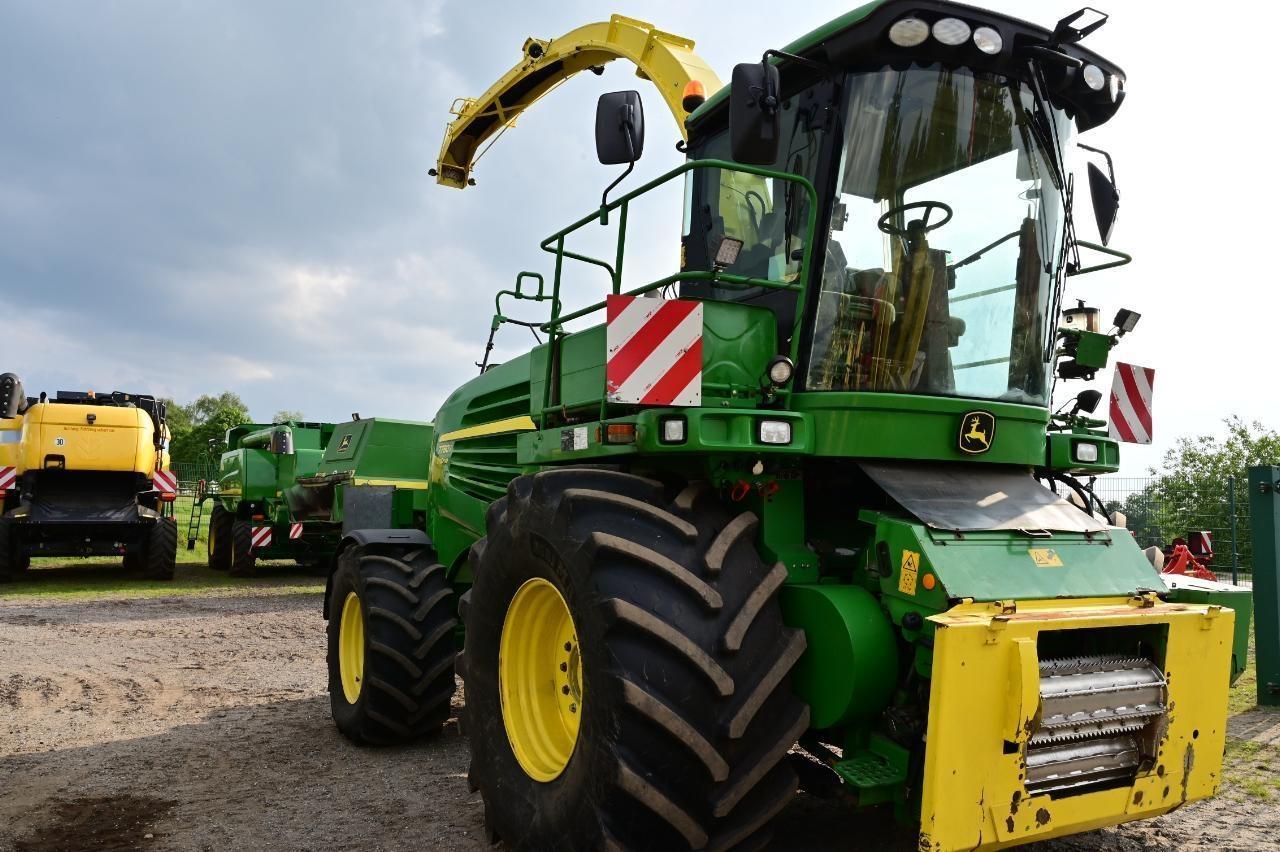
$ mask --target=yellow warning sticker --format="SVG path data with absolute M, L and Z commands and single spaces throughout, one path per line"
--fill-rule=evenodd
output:
M 901 593 L 912 595 L 916 595 L 917 582 L 919 573 L 920 553 L 904 550 L 902 556 L 898 588 Z
M 1028 551 L 1034 563 L 1038 567 L 1062 567 L 1064 564 L 1061 558 L 1054 549 L 1042 548 L 1033 548 Z

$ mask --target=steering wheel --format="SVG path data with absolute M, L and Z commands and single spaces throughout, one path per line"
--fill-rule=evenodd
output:
M 877 223 L 878 229 L 885 234 L 903 237 L 910 236 L 912 228 L 903 229 L 895 227 L 891 222 L 893 218 L 908 211 L 919 209 L 925 209 L 923 217 L 919 221 L 921 225 L 919 232 L 926 233 L 941 227 L 948 223 L 953 218 L 953 209 L 948 205 L 939 201 L 922 201 L 903 205 L 892 208 L 880 217 Z M 934 209 L 939 209 L 945 212 L 945 218 L 934 224 L 930 225 L 928 220 Z

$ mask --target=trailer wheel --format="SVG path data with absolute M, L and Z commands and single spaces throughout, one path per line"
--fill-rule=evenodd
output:
M 788 574 L 782 565 L 766 566 L 754 547 L 755 515 L 729 512 L 712 492 L 695 484 L 673 495 L 658 482 L 612 470 L 564 468 L 518 477 L 488 512 L 487 537 L 472 547 L 475 581 L 465 606 L 466 646 L 459 665 L 465 684 L 464 724 L 472 756 L 470 780 L 483 796 L 489 832 L 519 849 L 756 850 L 768 840 L 770 822 L 794 797 L 798 778 L 784 757 L 809 724 L 809 708 L 790 691 L 789 673 L 806 646 L 804 633 L 784 625 L 776 594 Z
M 161 518 L 155 523 L 147 534 L 146 541 L 141 553 L 143 577 L 152 580 L 172 580 L 176 569 L 177 541 L 177 524 L 173 518 Z
M 208 550 L 208 564 L 211 569 L 219 571 L 227 571 L 231 568 L 232 554 L 232 527 L 235 516 L 220 503 L 215 503 L 211 511 L 209 521 Z
M 451 589 L 443 568 L 424 547 L 406 548 L 389 545 L 352 546 L 342 553 L 329 590 L 328 666 L 332 716 L 341 733 L 360 745 L 382 745 L 407 742 L 438 732 L 449 717 L 451 700 L 456 688 L 454 673 L 456 619 Z
M 252 526 L 250 522 L 238 519 L 234 519 L 231 525 L 231 533 L 229 537 L 231 546 L 229 574 L 236 577 L 252 577 L 256 572 L 256 557 L 252 548 Z

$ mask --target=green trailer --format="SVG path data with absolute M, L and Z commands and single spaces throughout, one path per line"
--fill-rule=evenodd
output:
M 620 17 L 550 42 L 529 39 L 522 62 L 485 96 L 464 102 L 442 152 L 440 181 L 464 188 L 474 150 L 562 77 L 619 56 L 633 60 L 681 113 L 686 164 L 603 205 L 542 242 L 555 269 L 548 281 L 528 272 L 499 297 L 493 329 L 508 323 L 502 300 L 541 307 L 542 343 L 459 386 L 436 414 L 422 527 L 370 529 L 345 535 L 326 601 L 331 706 L 339 730 L 358 743 L 389 743 L 431 734 L 449 717 L 455 672 L 465 680 L 464 731 L 489 833 L 517 849 L 758 850 L 799 786 L 861 806 L 883 805 L 917 831 L 920 850 L 1000 848 L 1162 814 L 1218 790 L 1234 653 L 1243 659 L 1229 596 L 1179 600 L 1087 481 L 1119 468 L 1119 445 L 1091 415 L 1098 393 L 1054 394 L 1056 381 L 1093 376 L 1137 317 L 1122 311 L 1113 330 L 1058 324 L 1066 279 L 1127 258 L 1077 238 L 1072 219 L 1075 135 L 1111 120 L 1124 98 L 1124 72 L 1079 43 L 1097 25 L 1082 11 L 1049 30 L 997 13 L 935 0 L 889 0 L 860 7 L 783 49 L 734 68 L 732 85 L 715 92 L 689 41 Z M 632 203 L 683 182 L 685 222 L 677 274 L 637 283 L 623 272 Z M 638 92 L 602 96 L 595 121 L 601 162 L 633 165 L 644 143 Z M 1091 163 L 1090 194 L 1105 244 L 1119 198 L 1110 175 Z M 609 279 L 607 299 L 577 311 L 562 309 L 569 282 L 582 272 Z M 595 257 L 577 247 L 604 224 L 615 229 L 617 250 Z M 669 59 L 693 69 L 678 98 Z M 1087 267 L 1080 252 L 1112 256 Z
M 333 558 L 345 533 L 366 528 L 421 528 L 425 521 L 426 460 L 433 435 L 429 424 L 372 417 L 338 424 L 293 422 L 267 425 L 247 424 L 228 430 L 217 482 L 199 499 L 213 501 L 209 522 L 209 565 L 237 576 L 252 576 L 258 560 L 292 560 L 331 571 Z M 201 516 L 196 510 L 188 534 L 188 548 L 194 548 Z

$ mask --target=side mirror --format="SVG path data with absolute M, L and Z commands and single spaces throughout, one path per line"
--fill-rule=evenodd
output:
M 777 67 L 766 62 L 738 64 L 734 67 L 731 84 L 729 115 L 729 127 L 732 157 L 737 162 L 752 165 L 772 165 L 777 161 L 781 131 L 780 108 L 780 75 Z
M 643 151 L 644 135 L 644 120 L 642 103 L 639 92 L 633 90 L 603 94 L 597 104 L 595 131 L 597 155 L 601 164 L 606 165 L 632 164 L 640 159 Z
M 21 381 L 17 375 L 12 373 L 2 373 L 0 377 L 0 419 L 11 419 L 16 418 L 26 401 L 24 390 Z
M 274 454 L 287 455 L 294 455 L 294 443 L 291 429 L 285 428 L 283 429 L 278 429 L 272 433 L 270 444 L 270 452 Z
M 1111 237 L 1119 207 L 1119 193 L 1113 181 L 1095 163 L 1088 163 L 1088 176 L 1093 207 L 1100 238 L 1103 245 L 1107 245 Z

